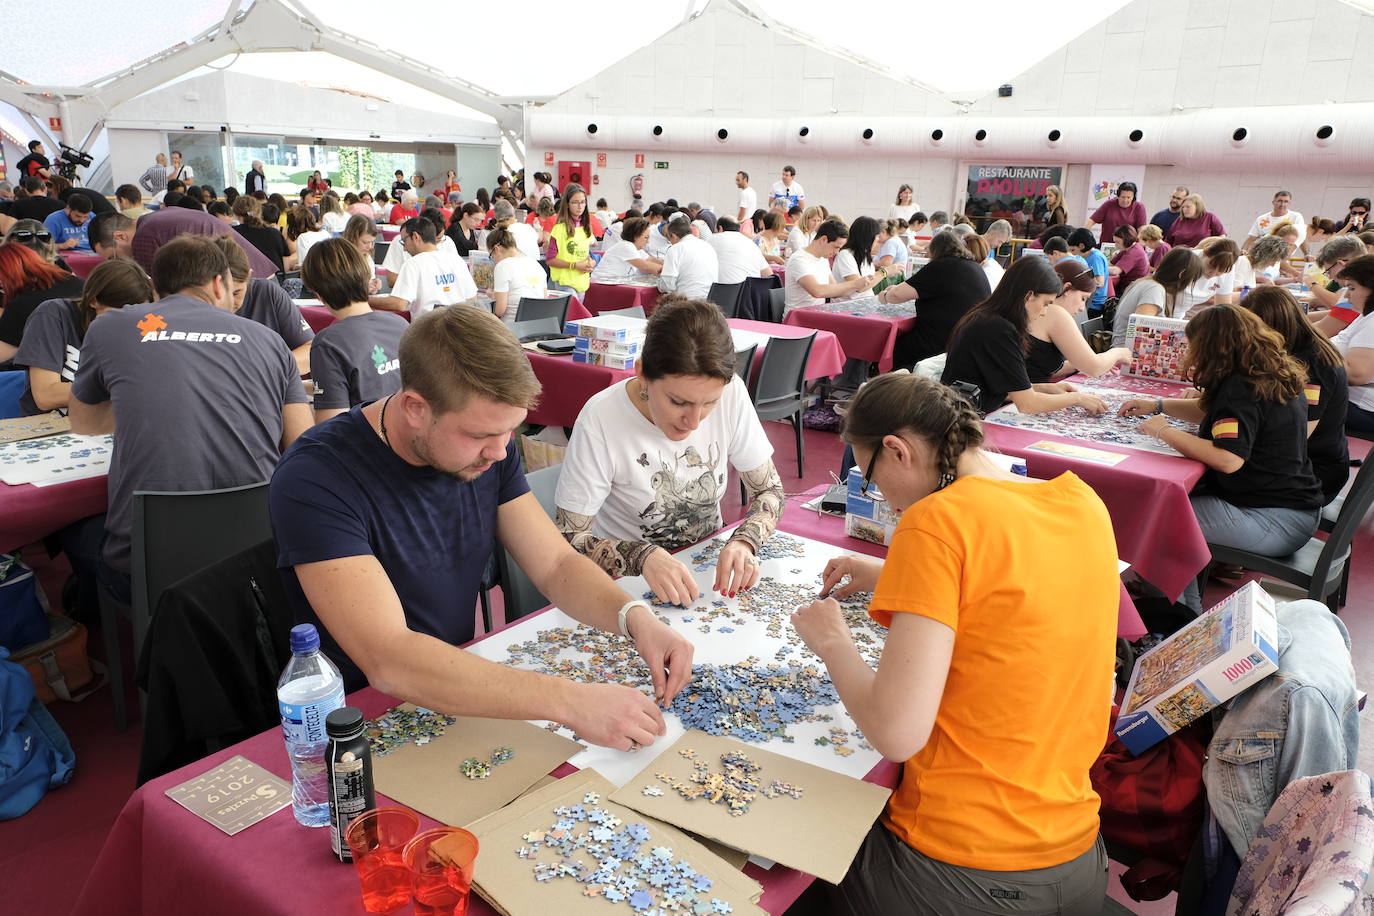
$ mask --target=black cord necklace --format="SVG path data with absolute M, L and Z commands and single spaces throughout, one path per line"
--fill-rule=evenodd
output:
M 385 424 L 385 412 L 390 400 L 395 395 L 389 395 L 384 402 L 379 414 L 379 428 L 381 436 L 386 444 L 390 446 L 387 430 Z

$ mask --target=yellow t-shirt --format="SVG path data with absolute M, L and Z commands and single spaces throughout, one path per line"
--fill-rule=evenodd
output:
M 998 871 L 1030 870 L 1063 864 L 1083 853 L 1096 841 L 1100 801 L 1089 781 L 1089 769 L 1103 747 L 1109 720 L 1119 591 L 1116 547 L 1108 512 L 1094 492 L 1071 472 L 1050 481 L 1023 483 L 968 476 L 908 508 L 900 521 L 870 606 L 871 617 L 889 627 L 894 613 L 914 613 L 948 625 L 956 633 L 949 673 L 930 738 L 924 748 L 905 763 L 902 783 L 889 801 L 883 822 L 899 837 L 926 856 L 957 866 Z

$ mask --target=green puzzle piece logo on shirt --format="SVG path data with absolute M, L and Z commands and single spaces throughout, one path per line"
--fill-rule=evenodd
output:
M 375 345 L 370 355 L 375 367 L 380 370 L 385 365 L 388 360 L 387 355 L 384 350 L 380 345 Z

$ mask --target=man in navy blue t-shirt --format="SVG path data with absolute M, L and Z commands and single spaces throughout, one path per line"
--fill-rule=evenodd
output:
M 539 589 L 567 614 L 589 625 L 631 636 L 651 671 L 657 702 L 667 704 L 690 679 L 692 646 L 568 544 L 528 489 L 511 439 L 540 390 L 521 345 L 498 318 L 477 309 L 452 306 L 425 314 L 408 329 L 400 343 L 401 392 L 333 418 L 305 433 L 283 458 L 272 479 L 270 503 L 280 565 L 298 620 L 319 625 L 326 654 L 340 666 L 350 691 L 369 683 L 390 695 L 449 714 L 558 721 L 592 743 L 624 750 L 650 744 L 665 728 L 659 708 L 640 691 L 620 685 L 579 683 L 495 664 L 457 647 L 473 638 L 475 604 L 481 577 L 498 538 Z

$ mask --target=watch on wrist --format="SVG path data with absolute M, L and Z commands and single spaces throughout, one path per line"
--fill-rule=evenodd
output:
M 1156 415 L 1163 414 L 1164 412 L 1164 403 L 1162 398 L 1156 398 L 1155 403 L 1156 407 L 1155 412 Z
M 652 615 L 652 610 L 649 604 L 645 601 L 641 599 L 636 599 L 628 602 L 618 611 L 618 625 L 620 633 L 627 638 L 631 636 L 628 628 L 627 619 L 628 614 L 634 607 L 642 607 Z

